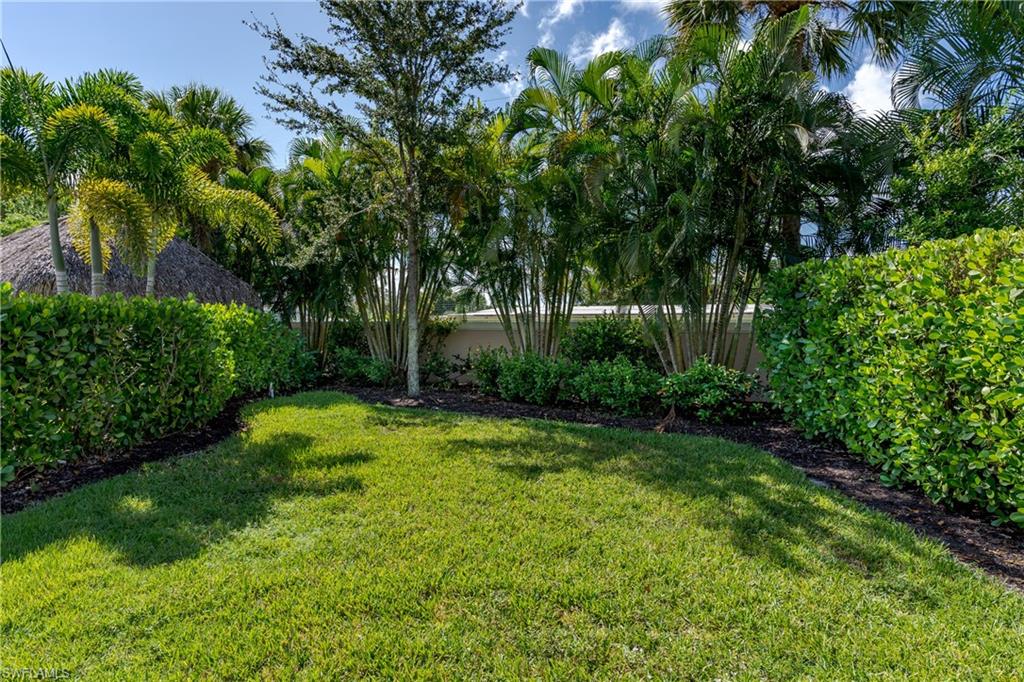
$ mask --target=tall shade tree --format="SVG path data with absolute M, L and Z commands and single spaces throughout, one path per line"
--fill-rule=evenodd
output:
M 395 194 L 401 196 L 407 256 L 404 266 L 407 274 L 407 392 L 411 397 L 420 394 L 419 349 L 420 241 L 424 230 L 422 174 L 432 148 L 440 145 L 465 99 L 473 90 L 510 79 L 510 71 L 491 57 L 501 47 L 517 8 L 501 0 L 437 0 L 386 2 L 365 2 L 361 0 L 320 0 L 321 9 L 327 19 L 332 40 L 326 43 L 309 36 L 291 37 L 278 26 L 255 21 L 250 25 L 271 43 L 272 56 L 267 60 L 268 72 L 258 87 L 281 122 L 299 130 L 338 131 L 375 154 L 373 138 L 382 136 L 391 141 L 398 153 L 398 168 L 388 173 Z M 369 129 L 352 120 L 336 97 L 352 95 Z
M 68 292 L 68 283 L 59 230 L 59 201 L 68 191 L 91 155 L 110 146 L 116 131 L 115 123 L 104 109 L 79 98 L 74 81 L 57 85 L 49 81 L 40 73 L 30 74 L 23 70 L 7 68 L 0 71 L 0 165 L 0 178 L 5 192 L 20 187 L 42 188 L 45 193 L 50 232 L 51 251 L 57 293 Z

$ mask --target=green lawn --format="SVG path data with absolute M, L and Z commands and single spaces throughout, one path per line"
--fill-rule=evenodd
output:
M 0 649 L 5 668 L 61 668 L 90 679 L 306 677 L 545 678 L 651 676 L 664 679 L 920 678 L 1020 679 L 1024 666 L 1024 598 L 956 562 L 939 546 L 806 482 L 802 474 L 764 453 L 724 441 L 535 422 L 512 422 L 366 406 L 340 394 L 324 392 L 268 401 L 248 408 L 249 432 L 197 455 L 149 466 L 4 518 Z

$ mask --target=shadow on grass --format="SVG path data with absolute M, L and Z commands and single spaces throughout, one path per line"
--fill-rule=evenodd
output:
M 529 431 L 526 436 L 470 437 L 447 441 L 446 456 L 473 456 L 512 476 L 534 484 L 545 476 L 575 470 L 596 474 L 617 476 L 693 500 L 711 500 L 714 512 L 698 516 L 697 522 L 724 537 L 742 554 L 766 560 L 784 569 L 803 574 L 815 571 L 820 560 L 828 560 L 860 577 L 871 578 L 922 554 L 922 546 L 909 534 L 880 516 L 839 510 L 824 501 L 829 494 L 808 485 L 802 475 L 788 465 L 750 447 L 718 439 L 649 433 L 615 434 L 607 430 L 570 425 L 523 421 L 518 424 Z
M 116 550 L 125 562 L 143 567 L 172 562 L 195 556 L 204 548 L 247 526 L 258 523 L 269 513 L 274 502 L 301 496 L 320 496 L 341 493 L 357 493 L 365 487 L 359 478 L 339 472 L 327 477 L 303 477 L 300 470 L 327 467 L 327 457 L 298 455 L 308 450 L 315 440 L 304 433 L 281 432 L 256 442 L 247 433 L 233 437 L 210 451 L 151 467 L 88 486 L 4 520 L 3 560 L 15 560 L 58 541 L 86 536 Z M 371 460 L 372 455 L 360 451 L 330 458 L 330 466 L 345 467 Z

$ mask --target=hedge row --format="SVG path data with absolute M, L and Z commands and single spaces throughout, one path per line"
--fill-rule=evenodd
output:
M 580 363 L 528 354 L 512 356 L 501 350 L 481 350 L 471 361 L 474 377 L 481 392 L 511 401 L 541 405 L 570 404 L 590 406 L 625 416 L 633 416 L 671 409 L 708 421 L 727 421 L 757 411 L 758 406 L 748 401 L 755 384 L 754 378 L 736 370 L 699 361 L 683 373 L 663 376 L 641 363 L 634 362 L 622 355 L 610 360 Z
M 191 301 L 104 296 L 98 300 L 76 294 L 51 297 L 11 293 L 8 285 L 0 291 L 2 359 L 0 394 L 2 454 L 0 465 L 8 475 L 13 468 L 71 460 L 85 453 L 126 447 L 202 423 L 219 412 L 230 397 L 259 390 L 297 386 L 312 377 L 315 363 L 298 336 L 269 315 L 239 306 L 204 305 Z
M 914 482 L 936 501 L 978 503 L 999 518 L 1024 525 L 1024 232 L 1017 230 L 983 231 L 955 240 L 937 241 L 904 251 L 893 251 L 875 256 L 808 263 L 779 272 L 767 291 L 775 308 L 760 321 L 759 336 L 775 398 L 792 419 L 809 433 L 832 435 L 882 469 L 886 483 Z

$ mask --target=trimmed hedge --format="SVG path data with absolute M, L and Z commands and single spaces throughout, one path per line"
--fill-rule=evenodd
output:
M 1024 232 L 1018 230 L 984 230 L 959 239 L 930 242 L 916 248 L 873 256 L 808 263 L 781 271 L 772 279 L 767 293 L 775 308 L 760 319 L 759 337 L 775 399 L 796 424 L 809 433 L 832 435 L 882 469 L 885 483 L 915 482 L 935 501 L 977 503 L 1002 520 L 1024 524 Z
M 2 357 L 0 392 L 2 454 L 0 464 L 6 472 L 28 465 L 43 465 L 73 459 L 85 453 L 125 447 L 200 424 L 217 414 L 231 396 L 267 389 L 272 382 L 277 389 L 297 386 L 313 376 L 313 359 L 298 336 L 269 315 L 239 306 L 206 305 L 175 299 L 125 298 L 116 294 L 95 299 L 75 294 L 56 296 L 12 295 L 9 285 L 0 290 Z

